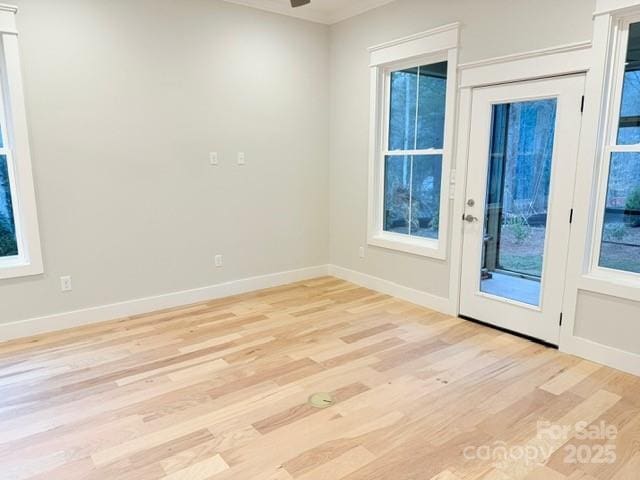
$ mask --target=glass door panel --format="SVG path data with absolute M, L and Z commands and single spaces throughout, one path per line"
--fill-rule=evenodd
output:
M 547 223 L 555 132 L 557 99 L 552 99 L 495 104 L 492 108 L 492 121 L 486 196 L 480 290 L 484 293 L 535 306 L 540 306 L 541 288 L 547 231 Z

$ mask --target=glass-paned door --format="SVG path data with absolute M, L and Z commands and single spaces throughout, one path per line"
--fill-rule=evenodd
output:
M 474 89 L 468 165 L 461 293 L 461 314 L 549 342 L 557 345 L 570 227 L 570 215 L 581 119 L 580 107 L 584 83 L 584 76 L 571 76 Z

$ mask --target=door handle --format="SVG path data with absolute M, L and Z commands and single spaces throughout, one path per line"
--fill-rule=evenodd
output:
M 470 214 L 468 214 L 463 217 L 464 221 L 468 223 L 473 223 L 478 221 L 479 219 L 476 217 Z

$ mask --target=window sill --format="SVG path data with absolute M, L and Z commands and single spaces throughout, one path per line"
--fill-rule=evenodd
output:
M 635 301 L 640 302 L 640 276 L 635 274 L 626 272 L 597 268 L 582 276 L 577 287 L 581 290 L 628 299 Z
M 444 250 L 441 246 L 441 242 L 437 240 L 406 236 L 406 235 L 383 232 L 368 238 L 368 244 L 372 246 L 398 251 L 420 256 L 432 258 L 440 260 L 444 260 L 446 257 Z
M 23 258 L 0 259 L 0 280 L 24 277 L 38 275 L 44 272 L 43 267 L 41 264 L 33 262 L 25 262 Z

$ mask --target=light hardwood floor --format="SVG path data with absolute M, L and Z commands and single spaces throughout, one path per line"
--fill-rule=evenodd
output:
M 73 479 L 354 480 L 507 479 L 546 480 L 640 479 L 640 379 L 459 319 L 453 318 L 328 277 L 269 290 L 0 345 L 0 479 Z M 616 428 L 616 439 L 577 439 L 580 421 Z M 332 392 L 337 404 L 322 411 L 306 404 L 314 392 Z M 569 428 L 567 438 L 538 433 L 539 421 Z M 611 463 L 595 463 L 602 444 L 611 444 L 617 459 Z M 485 458 L 505 445 L 513 449 L 501 464 Z M 571 463 L 571 446 L 578 447 L 576 463 Z M 535 462 L 519 458 L 524 450 Z

